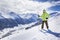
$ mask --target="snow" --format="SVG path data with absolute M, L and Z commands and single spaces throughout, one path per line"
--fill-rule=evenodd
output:
M 52 6 L 56 5 L 56 4 L 53 4 L 48 2 L 44 2 L 44 3 L 41 2 L 39 3 L 39 2 L 35 2 L 33 1 L 32 0 L 30 1 L 30 0 L 0 0 L 0 13 L 1 15 L 0 15 L 0 40 L 60 40 L 60 22 L 59 21 L 60 21 L 60 18 L 59 17 L 60 17 L 60 13 L 57 15 L 57 13 L 56 14 L 55 13 L 53 15 L 51 14 L 52 17 L 49 20 L 48 22 L 49 22 L 49 30 L 46 29 L 46 27 L 44 27 L 44 30 L 41 29 L 41 24 L 40 25 L 37 23 L 37 19 L 38 19 L 37 14 L 40 14 L 41 15 L 42 14 L 42 10 L 45 9 L 47 10 L 47 12 L 53 12 L 54 11 L 48 10 L 47 8 L 51 7 Z M 32 27 L 32 28 L 28 29 L 27 30 L 25 29 L 26 27 Z M 40 21 L 38 21 L 39 22 L 41 23 L 41 18 Z M 28 13 L 32 13 L 32 15 Z M 23 16 L 22 14 L 24 14 Z M 27 14 L 26 16 L 25 14 Z M 33 28 L 32 26 L 34 26 Z M 48 5 L 50 5 L 48 6 Z M 33 14 L 33 13 L 35 13 Z M 55 16 L 53 17 L 53 16 Z M 1 24 L 3 24 L 1 25 Z M 35 14 L 36 14 L 36 15 Z M 36 24 L 37 23 L 37 24 Z
M 2 34 L 5 33 L 4 35 L 1 36 L 1 40 L 60 40 L 60 22 L 59 21 L 60 21 L 60 18 L 59 18 L 60 16 L 52 17 L 48 20 L 48 23 L 49 23 L 49 29 L 47 30 L 46 27 L 44 27 L 44 29 L 43 30 L 41 29 L 41 24 L 40 25 L 35 26 L 27 30 L 25 30 L 26 27 L 30 27 L 30 26 L 35 24 L 35 22 L 34 23 L 26 24 L 25 25 L 19 25 L 19 27 L 10 28 L 10 29 L 4 29 Z M 4 36 L 5 35 L 6 37 L 4 37 L 2 38 L 2 36 Z M 6 36 L 6 34 L 9 34 Z M 7 30 L 9 30 L 7 31 Z M 45 25 L 44 26 L 45 26 Z M 5 32 L 6 32 L 6 33 Z

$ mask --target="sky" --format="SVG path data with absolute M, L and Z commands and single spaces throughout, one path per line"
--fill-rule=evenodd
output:
M 44 9 L 49 13 L 58 11 L 56 12 L 60 12 L 60 0 L 0 0 L 0 12 L 5 13 L 11 12 L 12 11 L 20 14 L 21 13 L 33 13 L 42 14 L 42 10 Z

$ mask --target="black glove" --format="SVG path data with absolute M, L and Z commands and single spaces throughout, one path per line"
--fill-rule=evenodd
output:
M 47 17 L 46 19 L 48 19 Z
M 40 17 L 40 15 L 37 16 Z

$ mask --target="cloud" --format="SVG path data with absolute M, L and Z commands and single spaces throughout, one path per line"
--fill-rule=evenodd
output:
M 52 6 L 52 4 L 48 2 L 43 2 L 45 3 L 39 2 L 41 3 L 29 0 L 4 0 L 0 1 L 0 11 L 5 12 L 3 13 L 10 12 L 9 10 L 13 11 L 17 13 L 42 13 L 42 10 L 45 9 L 46 9 Z

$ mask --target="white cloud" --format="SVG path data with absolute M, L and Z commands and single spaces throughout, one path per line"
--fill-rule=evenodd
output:
M 16 13 L 39 13 L 39 12 L 41 13 L 42 12 L 42 9 L 46 9 L 52 6 L 52 4 L 48 2 L 45 2 L 43 3 L 41 2 L 39 3 L 39 2 L 30 1 L 30 0 L 2 0 L 0 4 L 1 4 L 1 7 L 0 8 L 1 8 L 1 11 L 3 9 L 3 11 L 7 12 L 8 11 L 10 10 L 16 12 Z M 2 5 L 3 5 L 3 6 Z M 5 10 L 4 9 L 5 9 Z

